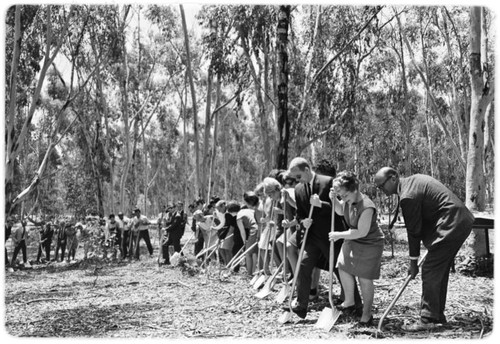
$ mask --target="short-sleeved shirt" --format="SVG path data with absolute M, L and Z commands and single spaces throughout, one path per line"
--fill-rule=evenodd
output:
M 255 235 L 258 229 L 258 225 L 256 220 L 255 217 L 255 212 L 253 209 L 245 208 L 246 209 L 241 209 L 238 213 L 236 218 L 237 220 L 241 220 L 245 229 L 249 236 Z

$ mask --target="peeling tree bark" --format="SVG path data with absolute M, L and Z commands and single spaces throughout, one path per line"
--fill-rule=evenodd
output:
M 290 5 L 279 7 L 277 32 L 278 68 L 278 130 L 279 138 L 277 155 L 276 160 L 276 167 L 279 169 L 286 169 L 288 164 L 288 150 L 290 131 L 290 124 L 288 116 L 288 53 L 287 49 L 288 39 L 288 32 L 290 12 Z

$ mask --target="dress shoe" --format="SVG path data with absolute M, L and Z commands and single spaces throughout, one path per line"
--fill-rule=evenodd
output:
M 309 301 L 317 301 L 319 298 L 319 294 L 317 289 L 311 289 L 309 296 Z
M 307 309 L 305 308 L 300 307 L 296 306 L 297 307 L 292 307 L 291 309 L 288 307 L 284 307 L 282 308 L 283 310 L 288 312 L 291 311 L 295 313 L 298 317 L 302 319 L 306 318 L 307 313 Z
M 358 326 L 363 327 L 369 327 L 373 326 L 374 321 L 373 314 L 369 319 L 369 320 L 365 322 L 361 321 L 358 322 Z

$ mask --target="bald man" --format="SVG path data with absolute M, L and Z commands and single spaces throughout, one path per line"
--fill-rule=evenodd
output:
M 409 256 L 409 273 L 413 279 L 418 273 L 418 263 L 421 242 L 427 248 L 428 254 L 422 266 L 422 290 L 420 320 L 403 328 L 408 331 L 420 331 L 434 328 L 438 324 L 446 323 L 446 318 L 444 314 L 450 269 L 458 251 L 470 233 L 474 219 L 472 214 L 458 197 L 440 182 L 430 176 L 418 174 L 405 178 L 401 178 L 395 169 L 388 167 L 384 167 L 377 172 L 374 179 L 376 186 L 384 192 L 387 196 L 395 194 L 399 195 L 399 200 L 405 223 L 408 236 Z

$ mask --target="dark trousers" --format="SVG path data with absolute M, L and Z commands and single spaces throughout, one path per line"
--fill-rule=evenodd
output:
M 27 261 L 27 257 L 26 244 L 25 240 L 21 240 L 14 250 L 11 262 L 14 264 L 16 260 L 18 254 L 20 250 L 21 250 L 23 258 L 23 262 L 26 263 Z
M 140 253 L 140 243 L 141 239 L 143 239 L 151 256 L 153 253 L 153 249 L 150 238 L 149 234 L 149 230 L 140 230 L 139 232 L 139 236 L 136 243 L 135 252 L 135 258 L 139 259 Z
M 194 246 L 194 255 L 196 255 L 203 250 L 204 244 L 204 239 L 203 235 L 202 230 L 200 230 L 198 231 L 197 240 Z
M 453 264 L 455 257 L 466 238 L 470 233 L 470 229 L 463 231 L 463 237 L 453 241 L 442 241 L 428 249 L 427 257 L 422 265 L 421 273 L 422 278 L 421 317 L 434 322 L 446 322 L 446 318 L 444 314 L 450 270 Z
M 173 247 L 175 252 L 180 252 L 182 249 L 180 242 L 183 232 L 179 233 L 171 232 L 173 233 L 169 233 L 169 237 L 168 238 L 162 246 L 162 254 L 163 258 L 167 264 L 170 262 L 169 247 L 171 244 Z
M 49 241 L 45 241 L 47 242 L 44 242 L 39 245 L 37 257 L 37 262 L 39 262 L 42 254 L 42 251 L 45 251 L 45 259 L 48 261 L 50 261 L 50 256 L 51 242 Z
M 59 260 L 58 259 L 59 249 L 61 249 L 61 261 L 64 261 L 64 257 L 66 249 L 66 239 L 63 240 L 59 239 L 57 241 L 55 253 L 55 261 Z
M 312 279 L 311 275 L 314 268 L 318 266 L 321 256 L 329 257 L 329 248 L 330 244 L 328 240 L 322 240 L 319 238 L 311 236 L 312 237 L 308 237 L 305 245 L 303 257 L 300 263 L 300 269 L 297 278 L 297 298 L 299 307 L 307 309 Z M 339 245 L 336 241 L 335 246 L 334 267 L 336 266 L 337 261 L 340 251 L 341 241 Z M 362 302 L 357 286 L 355 289 L 355 302 L 356 306 L 360 306 Z M 337 277 L 338 281 L 340 281 L 340 277 L 337 268 L 334 268 L 334 272 Z M 343 299 L 344 293 L 342 286 L 341 287 L 341 299 Z
M 234 233 L 233 240 L 232 257 L 234 257 L 244 245 L 243 240 L 241 236 L 240 232 L 238 228 L 235 228 Z M 238 272 L 240 268 L 240 267 L 239 263 L 234 269 L 235 272 Z
M 127 256 L 129 246 L 130 234 L 130 230 L 126 230 L 128 231 L 123 231 L 121 241 L 121 254 L 122 258 L 128 257 Z

